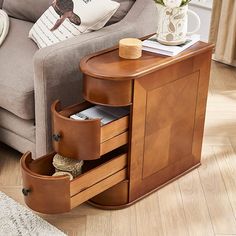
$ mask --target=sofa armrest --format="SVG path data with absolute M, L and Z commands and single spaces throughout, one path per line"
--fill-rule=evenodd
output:
M 84 35 L 66 41 L 57 45 L 39 50 L 35 55 L 34 60 L 34 71 L 35 75 L 34 79 L 35 95 L 35 106 L 36 128 L 36 155 L 42 155 L 51 150 L 51 128 L 50 124 L 51 120 L 50 111 L 50 106 L 54 100 L 59 99 L 62 103 L 63 106 L 72 104 L 82 99 L 82 75 L 79 71 L 79 63 L 82 58 L 90 53 L 104 49 L 111 46 L 115 45 L 120 38 L 134 35 L 133 28 L 130 26 L 124 26 L 120 30 L 112 31 L 104 28 L 101 33 L 95 32 Z M 41 140 L 47 140 L 45 142 Z
M 121 38 L 126 37 L 131 37 L 136 35 L 135 30 L 133 24 L 129 24 L 125 25 L 118 25 L 118 27 L 110 26 L 106 27 L 101 30 L 79 35 L 79 36 L 70 39 L 51 46 L 49 47 L 43 48 L 37 51 L 34 57 L 35 83 L 39 82 L 40 84 L 43 82 L 47 84 L 48 86 L 53 87 L 64 82 L 68 82 L 69 78 L 65 79 L 65 75 L 69 75 L 73 71 L 78 73 L 78 66 L 81 59 L 88 54 L 96 52 L 107 48 L 112 47 L 118 43 Z M 37 79 L 43 77 L 44 81 Z
M 148 20 L 149 28 L 145 23 L 145 21 L 141 13 L 146 12 L 146 17 L 150 17 L 150 13 L 154 10 L 146 7 L 151 5 L 146 3 L 151 0 L 137 0 L 132 9 L 131 13 L 120 22 L 116 24 L 106 27 L 98 31 L 80 35 L 60 43 L 41 49 L 35 54 L 34 61 L 34 71 L 35 75 L 34 79 L 35 93 L 35 106 L 36 128 L 36 155 L 40 156 L 51 150 L 51 121 L 50 106 L 54 100 L 58 99 L 62 101 L 62 106 L 68 105 L 82 100 L 82 75 L 79 69 L 79 61 L 85 56 L 91 53 L 111 47 L 117 44 L 120 39 L 126 37 L 141 37 L 154 32 L 155 22 L 154 26 Z

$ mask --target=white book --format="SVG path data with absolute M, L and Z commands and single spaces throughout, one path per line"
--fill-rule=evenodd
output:
M 189 36 L 184 44 L 176 46 L 169 46 L 161 44 L 157 41 L 156 36 L 156 35 L 153 36 L 148 39 L 143 41 L 142 45 L 144 46 L 141 48 L 145 51 L 147 51 L 151 52 L 168 56 L 175 56 L 193 45 L 200 40 L 200 35 L 196 34 L 195 35 Z

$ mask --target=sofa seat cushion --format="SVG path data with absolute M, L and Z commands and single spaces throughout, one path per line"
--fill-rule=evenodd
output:
M 21 137 L 25 139 L 34 143 L 35 143 L 36 136 L 35 131 L 35 127 L 34 120 L 26 120 L 22 119 L 8 111 L 2 108 L 0 108 L 0 128 L 2 128 L 16 134 Z
M 33 24 L 25 21 L 10 18 L 10 30 L 8 35 L 5 41 L 0 48 L 0 107 L 1 107 L 24 119 L 34 119 L 34 93 L 33 70 L 33 57 L 35 53 L 38 49 L 36 45 L 28 38 L 28 33 Z

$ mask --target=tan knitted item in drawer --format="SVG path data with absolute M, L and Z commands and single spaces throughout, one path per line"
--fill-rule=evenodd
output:
M 73 180 L 73 177 L 71 173 L 67 172 L 66 172 L 59 171 L 55 173 L 51 176 L 59 176 L 68 175 L 70 178 L 70 180 Z
M 84 162 L 81 160 L 75 160 L 70 158 L 64 157 L 58 154 L 56 154 L 53 159 L 53 166 L 55 167 L 56 171 L 68 172 L 72 174 L 73 177 L 76 177 L 82 173 L 82 167 Z

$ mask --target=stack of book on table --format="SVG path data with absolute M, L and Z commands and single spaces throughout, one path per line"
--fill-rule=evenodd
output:
M 101 119 L 101 125 L 105 125 L 113 121 L 121 118 L 129 114 L 129 107 L 108 107 L 97 105 L 98 106 L 94 106 L 75 114 L 69 117 L 76 120 L 84 120 L 97 119 Z
M 189 36 L 186 42 L 183 44 L 176 46 L 170 46 L 164 45 L 158 42 L 155 35 L 146 40 L 143 41 L 142 48 L 144 51 L 148 51 L 151 52 L 168 56 L 175 56 L 188 48 L 200 40 L 200 35 L 194 34 L 196 35 Z

